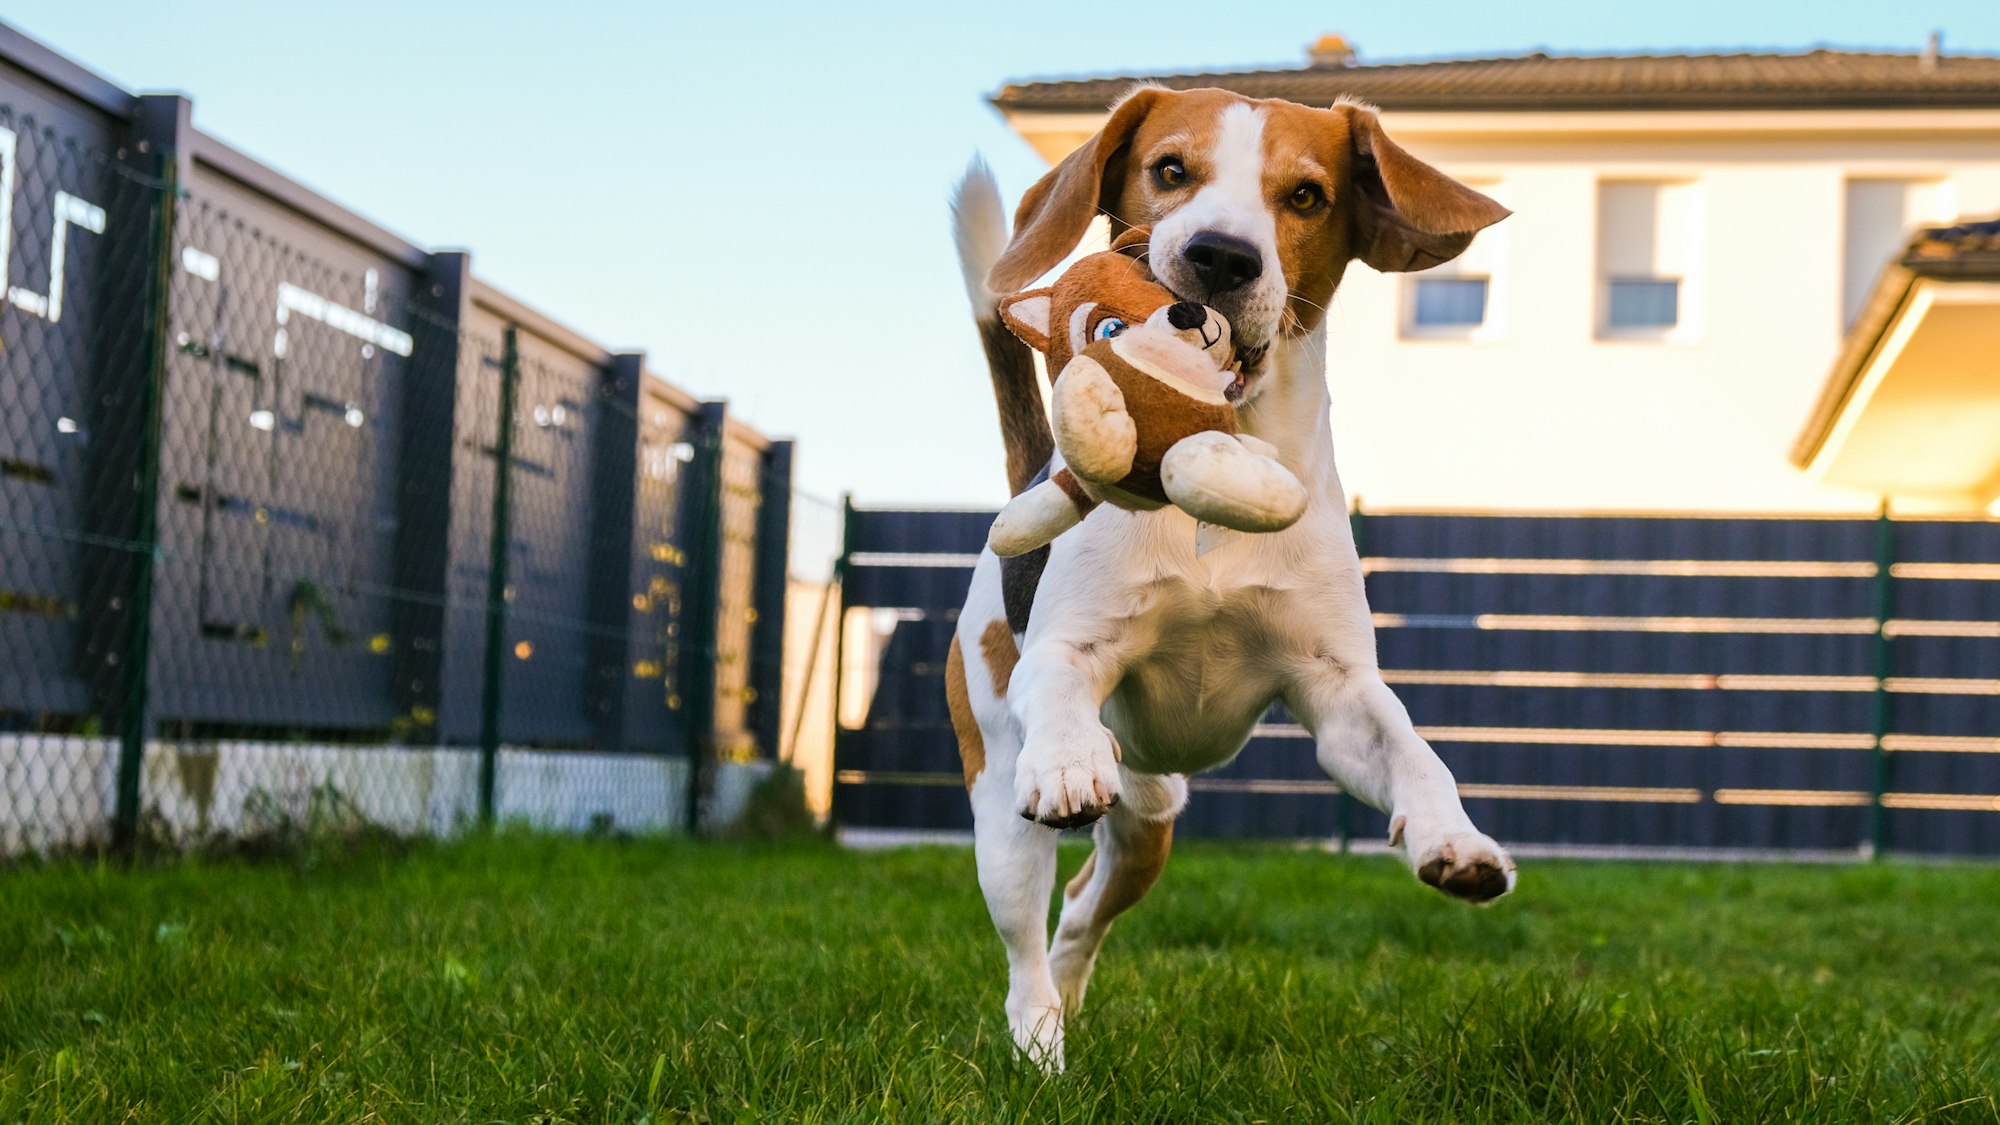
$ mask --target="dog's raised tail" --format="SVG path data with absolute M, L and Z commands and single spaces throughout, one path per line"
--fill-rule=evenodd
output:
M 989 272 L 1006 248 L 1008 235 L 1006 215 L 994 177 L 982 158 L 972 159 L 952 198 L 953 231 L 966 289 L 981 338 L 995 394 L 1011 494 L 1020 495 L 1053 456 L 1053 442 L 1031 349 L 1009 331 L 1000 317 L 998 303 L 1003 294 L 994 293 L 986 284 Z

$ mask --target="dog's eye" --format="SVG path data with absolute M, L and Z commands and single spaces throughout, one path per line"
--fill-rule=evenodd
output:
M 1166 189 L 1177 188 L 1185 183 L 1187 174 L 1184 166 L 1177 157 L 1166 157 L 1155 163 L 1153 170 L 1154 177 L 1159 186 Z
M 1308 182 L 1297 186 L 1288 198 L 1288 205 L 1296 212 L 1303 214 L 1312 212 L 1321 206 L 1325 200 L 1324 193 L 1318 185 Z
M 1127 328 L 1126 322 L 1115 317 L 1108 317 L 1097 324 L 1093 331 L 1093 338 L 1101 340 L 1117 336 Z

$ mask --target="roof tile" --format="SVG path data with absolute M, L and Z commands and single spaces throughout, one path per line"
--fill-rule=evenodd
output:
M 990 100 L 1008 111 L 1086 112 L 1103 110 L 1135 82 L 1152 81 L 1177 89 L 1220 87 L 1249 96 L 1325 105 L 1341 95 L 1358 96 L 1390 111 L 1539 110 L 1664 110 L 1710 108 L 2000 108 L 2000 57 L 1979 55 L 1926 58 L 1918 54 L 1847 52 L 1821 49 L 1799 54 L 1747 54 L 1511 57 L 1153 76 L 1110 76 L 1025 82 L 1004 86 Z

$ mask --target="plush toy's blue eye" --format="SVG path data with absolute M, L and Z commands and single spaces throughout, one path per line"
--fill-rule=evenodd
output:
M 1115 317 L 1109 317 L 1099 322 L 1093 333 L 1093 339 L 1107 339 L 1118 335 L 1126 329 L 1126 322 Z

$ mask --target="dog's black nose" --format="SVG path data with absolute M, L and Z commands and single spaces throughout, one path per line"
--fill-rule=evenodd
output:
M 1184 331 L 1200 327 L 1206 323 L 1208 316 L 1205 306 L 1193 301 L 1183 301 L 1170 306 L 1168 310 L 1168 319 L 1173 328 Z
M 1257 248 L 1246 240 L 1212 231 L 1203 231 L 1193 236 L 1183 248 L 1182 254 L 1211 295 L 1235 290 L 1257 279 L 1262 273 L 1262 258 Z

